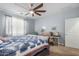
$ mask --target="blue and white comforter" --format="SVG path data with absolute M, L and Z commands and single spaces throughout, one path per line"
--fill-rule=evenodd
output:
M 48 38 L 46 38 L 42 36 L 30 35 L 26 35 L 28 36 L 17 36 L 6 38 L 9 39 L 7 42 L 0 44 L 0 56 L 12 56 L 16 55 L 16 53 L 19 49 L 20 53 L 21 53 L 29 49 L 27 48 L 29 47 L 31 49 L 39 45 L 43 44 L 47 44 L 48 42 Z

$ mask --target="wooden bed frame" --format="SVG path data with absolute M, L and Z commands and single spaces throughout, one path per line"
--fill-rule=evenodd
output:
M 48 55 L 49 53 L 49 45 L 43 45 L 45 46 L 41 46 L 41 47 L 30 52 L 26 55 L 24 56 L 39 56 Z M 43 51 L 45 52 L 47 53 L 43 53 Z M 45 50 L 46 49 L 48 50 Z M 42 54 L 44 55 L 41 55 Z

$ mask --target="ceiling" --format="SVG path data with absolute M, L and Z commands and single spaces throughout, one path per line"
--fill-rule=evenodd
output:
M 67 8 L 74 8 L 78 7 L 79 4 L 77 3 L 44 3 L 44 7 L 40 8 L 42 9 L 45 9 L 46 11 L 46 13 L 43 13 L 42 16 L 38 16 L 36 15 L 33 17 L 30 15 L 24 15 L 24 13 L 28 13 L 29 12 L 30 4 L 31 3 L 0 3 L 0 11 L 5 14 L 10 15 L 16 15 L 24 18 L 28 17 L 32 18 L 41 18 L 49 15 L 54 14 L 63 10 Z M 38 5 L 40 3 L 36 3 L 35 2 L 34 7 Z

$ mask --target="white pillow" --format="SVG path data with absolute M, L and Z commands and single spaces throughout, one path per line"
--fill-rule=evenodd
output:
M 2 39 L 1 41 L 0 39 L 0 44 L 3 43 Z
M 46 40 L 48 39 L 48 36 L 38 36 L 39 39 Z

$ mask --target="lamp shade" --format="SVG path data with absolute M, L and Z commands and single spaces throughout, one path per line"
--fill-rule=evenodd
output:
M 47 28 L 45 26 L 41 26 L 43 27 L 41 28 L 45 30 Z

